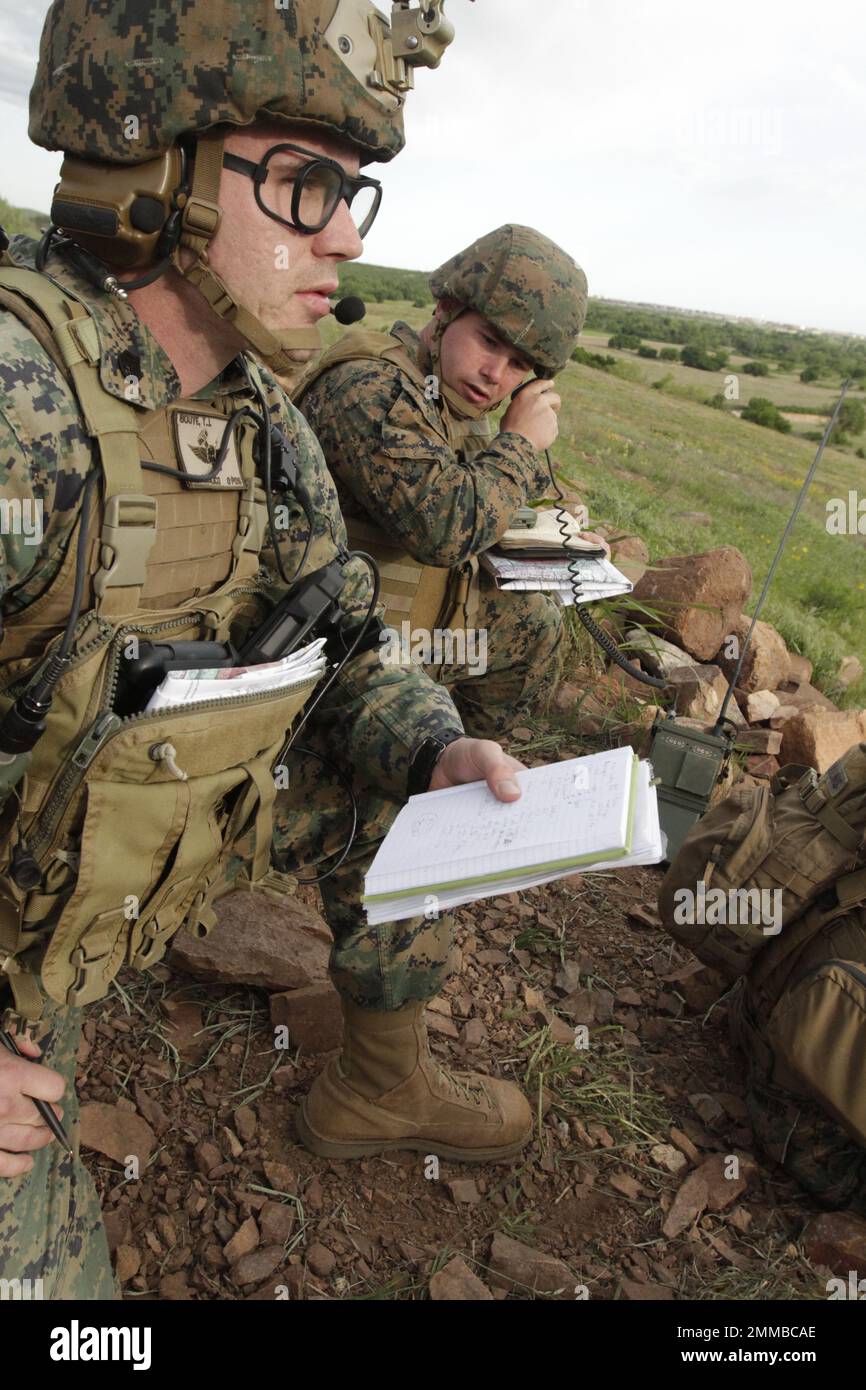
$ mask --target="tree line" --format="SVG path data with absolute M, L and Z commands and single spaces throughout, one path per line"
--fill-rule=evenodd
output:
M 611 333 L 612 338 L 651 339 L 689 349 L 702 367 L 705 360 L 732 352 L 753 358 L 754 375 L 769 374 L 773 362 L 783 371 L 800 371 L 802 381 L 833 381 L 850 377 L 866 387 L 866 339 L 850 335 L 834 335 L 803 331 L 788 331 L 775 327 L 683 315 L 661 309 L 622 306 L 591 299 L 586 326 L 591 331 Z M 663 348 L 658 356 L 672 360 Z

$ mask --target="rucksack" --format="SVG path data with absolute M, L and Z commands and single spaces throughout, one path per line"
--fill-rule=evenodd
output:
M 769 944 L 755 961 L 742 988 L 731 1001 L 733 1037 L 746 1054 L 749 1066 L 793 1096 L 806 1096 L 819 1103 L 861 1146 L 866 1147 L 866 1002 L 866 870 L 843 877 L 806 910 L 791 928 Z
M 813 769 L 792 765 L 781 769 L 768 787 L 739 785 L 695 824 L 669 867 L 659 893 L 659 909 L 665 930 L 731 981 L 748 971 L 756 954 L 775 937 L 789 929 L 821 895 L 843 877 L 866 865 L 866 742 L 855 745 L 820 777 Z

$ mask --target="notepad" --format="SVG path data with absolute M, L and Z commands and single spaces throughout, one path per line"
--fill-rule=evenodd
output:
M 604 549 L 595 541 L 582 539 L 581 526 L 571 513 L 559 508 L 535 511 L 536 521 L 534 527 L 515 527 L 506 531 L 498 540 L 498 549 L 507 554 L 513 552 L 526 556 L 537 553 L 544 555 L 562 553 L 564 549 L 595 555 L 604 555 Z
M 664 851 L 651 768 L 626 747 L 514 773 L 523 794 L 518 802 L 500 803 L 483 781 L 412 797 L 399 814 L 367 874 L 363 899 L 369 924 L 405 919 L 432 910 L 441 911 L 483 898 L 534 886 L 575 872 L 661 862 Z
M 277 661 L 242 667 L 206 668 L 168 671 L 146 705 L 146 712 L 151 713 L 167 707 L 225 699 L 295 687 L 322 675 L 327 667 L 324 649 L 326 639 L 321 638 Z

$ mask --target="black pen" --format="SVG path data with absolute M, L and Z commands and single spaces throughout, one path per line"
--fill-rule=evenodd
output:
M 54 1136 L 63 1146 L 72 1157 L 73 1150 L 65 1130 L 51 1106 L 42 1100 L 31 1097 L 41 1118 L 48 1127 Z M 24 1057 L 16 1043 L 14 1037 L 4 1029 L 0 1029 L 0 1041 L 15 1055 L 29 1061 L 38 1060 Z

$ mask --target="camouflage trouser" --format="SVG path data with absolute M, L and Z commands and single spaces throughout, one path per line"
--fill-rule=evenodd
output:
M 351 804 L 348 791 L 331 769 L 311 755 L 297 751 L 288 756 L 289 787 L 276 795 L 272 857 L 275 867 L 306 881 L 334 870 L 320 885 L 325 917 L 335 937 L 329 967 L 336 989 L 363 1007 L 381 1011 L 395 1010 L 410 1000 L 427 1001 L 439 993 L 447 977 L 452 938 L 450 917 L 434 915 L 368 927 L 362 902 L 365 873 L 404 802 L 376 792 L 356 780 L 352 785 L 357 807 L 357 826 L 351 849 L 339 867 L 334 868 L 352 831 Z M 323 731 L 303 732 L 298 744 L 332 763 L 336 760 Z M 243 867 L 243 860 L 236 858 L 228 874 L 232 880 Z
M 548 595 L 538 592 L 504 592 L 496 589 L 492 576 L 481 570 L 479 580 L 481 592 L 475 632 L 486 635 L 486 671 L 480 671 L 481 662 L 430 666 L 427 672 L 449 688 L 469 736 L 500 741 L 518 724 L 523 714 L 543 702 L 555 678 L 562 627 L 561 609 Z M 467 642 L 467 652 L 478 658 L 477 638 L 471 649 Z
M 16 1178 L 0 1179 L 0 1280 L 11 1281 L 0 1285 L 0 1297 L 25 1296 L 29 1295 L 46 1299 L 109 1300 L 117 1297 L 97 1193 L 79 1155 L 78 1100 L 73 1086 L 81 1023 L 80 1010 L 54 1005 L 45 1017 L 51 1023 L 51 1035 L 41 1041 L 44 1062 L 65 1076 L 68 1085 L 63 1100 L 63 1123 L 74 1149 L 74 1158 L 64 1153 L 56 1141 L 34 1153 L 34 1165 L 29 1173 Z
M 733 1001 L 731 1012 L 732 1038 L 746 1058 L 746 1101 L 750 1122 L 756 1138 L 767 1155 L 781 1166 L 823 1205 L 831 1209 L 850 1209 L 866 1214 L 866 1152 L 818 1103 L 783 1088 L 773 1080 L 773 1055 L 749 1006 L 743 989 Z
M 352 848 L 344 861 L 320 886 L 327 920 L 335 936 L 330 969 L 336 988 L 362 1006 L 378 1010 L 392 1010 L 411 1000 L 426 1001 L 438 994 L 447 978 L 452 939 L 450 915 L 421 917 L 374 927 L 367 926 L 361 898 L 366 870 L 403 803 L 355 780 L 353 788 L 358 807 L 358 825 Z M 451 665 L 442 669 L 441 680 L 451 688 L 468 733 L 476 737 L 500 739 L 553 676 L 562 627 L 557 606 L 542 593 L 500 593 L 484 574 L 477 624 L 488 633 L 487 671 L 482 676 L 466 666 Z M 279 868 L 313 878 L 332 867 L 351 831 L 349 794 L 332 772 L 314 757 L 297 754 L 289 758 L 290 787 L 277 795 L 274 835 L 274 861 Z M 324 758 L 335 757 L 322 730 L 313 735 L 303 732 L 299 743 Z
M 81 1011 L 54 1005 L 48 1015 L 54 1031 L 43 1045 L 45 1061 L 67 1078 L 63 1120 L 76 1152 L 74 1160 L 63 1154 L 56 1142 L 35 1154 L 33 1171 L 17 1179 L 0 1180 L 0 1280 L 42 1280 L 43 1298 L 110 1299 L 117 1296 L 96 1191 L 78 1156 L 78 1106 L 73 1087 Z M 359 821 L 352 849 L 340 868 L 321 885 L 326 915 L 335 937 L 330 969 L 337 988 L 363 1006 L 379 1010 L 393 1010 L 410 1000 L 428 1000 L 438 993 L 447 977 L 451 938 L 450 918 L 416 919 L 374 927 L 366 926 L 361 898 L 364 874 L 402 803 L 355 786 Z M 326 870 L 335 860 L 325 858 L 345 844 L 351 829 L 350 799 L 337 778 L 314 759 L 298 755 L 289 762 L 290 787 L 279 794 L 274 827 L 273 859 L 279 868 L 292 870 L 301 861 L 300 877 L 311 877 Z M 304 733 L 304 745 L 329 756 L 325 739 Z M 233 880 L 244 866 L 239 856 L 229 872 Z
M 108 1299 L 117 1297 L 96 1190 L 78 1155 L 78 1104 L 74 1092 L 75 1061 L 80 1033 L 80 1010 L 54 1006 L 48 1014 L 53 1034 L 42 1044 L 45 1061 L 67 1078 L 63 1120 L 75 1150 L 74 1160 L 63 1154 L 56 1142 L 34 1155 L 34 1170 L 18 1179 L 0 1180 L 0 1279 L 29 1281 L 43 1298 Z M 361 898 L 364 874 L 402 803 L 355 786 L 359 821 L 352 849 L 340 868 L 321 885 L 326 916 L 335 936 L 330 967 L 336 988 L 362 1005 L 379 1010 L 393 1010 L 410 1000 L 428 1000 L 438 993 L 447 977 L 451 938 L 450 918 L 416 919 L 374 927 L 366 926 Z M 296 756 L 289 762 L 290 788 L 279 794 L 274 827 L 273 858 L 278 867 L 291 870 L 301 861 L 301 878 L 324 872 L 335 861 L 325 857 L 344 846 L 351 830 L 350 799 L 338 779 L 313 758 Z M 324 738 L 304 734 L 304 745 L 329 756 Z M 240 856 L 229 871 L 232 879 L 244 867 Z M 20 1286 L 10 1285 L 10 1296 Z
M 81 1027 L 80 1011 L 54 1005 L 49 1014 L 54 1033 L 43 1043 L 44 1061 L 67 1077 L 63 1122 L 75 1148 L 75 1159 L 67 1158 L 55 1142 L 37 1153 L 31 1174 L 15 1179 L 0 1179 L 0 1279 L 43 1280 L 43 1298 L 117 1298 L 96 1191 L 78 1156 L 78 1103 L 74 1093 L 75 1059 Z M 365 874 L 402 803 L 356 783 L 357 832 L 348 856 L 320 888 L 333 938 L 331 975 L 339 991 L 369 1009 L 397 1009 L 411 999 L 432 999 L 446 981 L 452 933 L 448 916 L 367 927 L 362 900 Z M 352 829 L 349 795 L 335 774 L 309 755 L 289 758 L 289 789 L 278 793 L 271 861 L 280 869 L 311 878 L 333 866 Z M 341 758 L 323 731 L 304 731 L 302 745 L 339 764 Z M 239 855 L 227 873 L 231 882 L 244 867 Z

